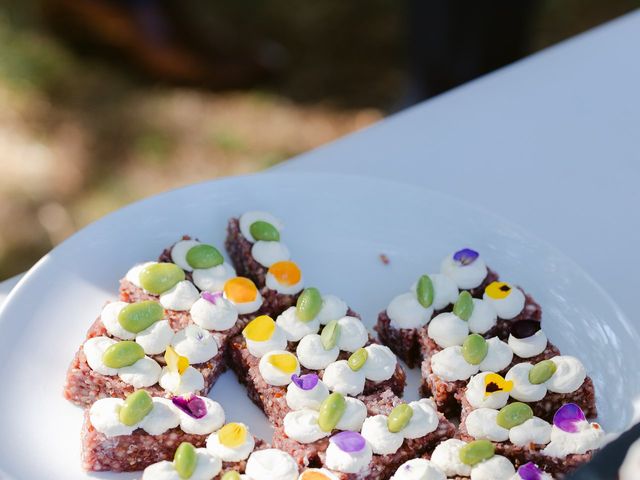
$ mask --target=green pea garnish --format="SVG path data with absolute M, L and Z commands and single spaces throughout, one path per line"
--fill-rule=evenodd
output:
M 468 291 L 464 291 L 460 293 L 460 294 L 455 304 L 454 305 L 453 312 L 456 316 L 465 321 L 468 321 L 471 316 L 472 316 L 474 307 L 473 300 L 471 295 Z
M 434 297 L 434 288 L 433 283 L 431 279 L 428 275 L 422 275 L 418 281 L 416 288 L 416 292 L 417 298 L 419 302 L 424 308 L 428 308 L 432 305 Z
M 544 360 L 533 366 L 529 373 L 528 377 L 531 384 L 538 385 L 543 383 L 550 379 L 557 370 L 557 365 L 553 361 L 549 360 Z
M 174 467 L 180 478 L 185 480 L 191 478 L 197 466 L 197 455 L 195 447 L 191 443 L 183 442 L 177 449 L 174 456 Z
M 298 298 L 296 305 L 296 311 L 298 319 L 304 322 L 308 322 L 314 319 L 320 311 L 322 307 L 322 297 L 318 289 L 313 287 L 310 287 L 303 290 L 303 291 Z
M 368 351 L 364 348 L 360 348 L 352 353 L 348 359 L 347 362 L 352 371 L 357 371 L 361 369 L 366 362 L 368 357 Z
M 320 406 L 318 420 L 318 424 L 321 430 L 328 433 L 334 429 L 342 417 L 346 409 L 346 402 L 344 396 L 338 392 L 334 392 L 325 399 Z
M 164 318 L 164 309 L 157 301 L 142 301 L 137 303 L 133 303 L 126 306 L 118 313 L 118 321 L 123 328 L 128 331 L 134 333 L 138 333 L 146 329 L 156 322 Z
M 263 221 L 257 221 L 252 223 L 250 227 L 250 232 L 255 240 L 266 241 L 280 241 L 280 234 L 277 228 L 271 224 L 267 222 Z
M 493 457 L 495 453 L 495 447 L 492 442 L 485 440 L 475 440 L 461 447 L 459 451 L 459 459 L 465 464 L 469 466 L 473 466 L 479 463 L 487 460 Z
M 402 403 L 398 405 L 392 410 L 387 419 L 387 424 L 389 432 L 395 433 L 399 432 L 407 426 L 411 419 L 414 413 L 413 409 L 407 404 Z
M 119 418 L 122 423 L 128 426 L 136 425 L 150 413 L 153 407 L 152 397 L 144 390 L 138 390 L 128 395 L 119 411 Z
M 521 402 L 514 402 L 502 408 L 499 412 L 496 420 L 498 425 L 506 429 L 510 429 L 522 424 L 533 417 L 533 412 L 530 406 Z
M 488 343 L 480 334 L 470 334 L 465 340 L 462 346 L 462 353 L 465 360 L 472 365 L 479 365 L 486 357 L 488 353 Z
M 139 277 L 140 283 L 143 289 L 153 294 L 159 295 L 169 290 L 181 281 L 185 280 L 185 272 L 179 267 L 172 263 L 154 263 L 144 268 L 140 273 Z
M 232 471 L 228 471 L 222 475 L 221 480 L 240 480 L 241 478 L 240 474 L 237 471 L 233 470 Z
M 102 358 L 104 365 L 110 368 L 118 369 L 132 365 L 145 356 L 144 348 L 137 343 L 132 341 L 120 341 L 120 342 L 113 344 L 104 351 Z
M 222 264 L 224 260 L 220 252 L 216 248 L 211 245 L 205 244 L 200 244 L 189 249 L 186 255 L 186 261 L 193 269 L 208 269 Z
M 332 320 L 324 327 L 320 335 L 322 344 L 324 349 L 328 351 L 332 349 L 336 346 L 340 336 L 341 328 L 337 320 Z

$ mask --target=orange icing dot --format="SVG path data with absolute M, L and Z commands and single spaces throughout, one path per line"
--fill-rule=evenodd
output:
M 285 353 L 281 354 L 274 354 L 269 357 L 268 362 L 279 370 L 287 374 L 292 374 L 297 371 L 298 366 L 298 362 L 296 358 L 293 354 Z
M 272 318 L 266 315 L 261 315 L 252 320 L 244 329 L 242 333 L 246 339 L 257 342 L 263 342 L 269 340 L 272 336 L 276 328 L 276 324 Z
M 494 393 L 505 392 L 510 392 L 513 388 L 513 381 L 508 381 L 504 379 L 501 375 L 494 373 L 490 373 L 485 376 L 484 382 L 485 386 L 485 397 L 489 396 Z
M 504 282 L 493 282 L 486 287 L 485 292 L 490 298 L 498 300 L 506 298 L 510 294 L 512 287 L 508 283 Z
M 329 477 L 328 477 L 324 474 L 320 472 L 314 471 L 308 471 L 303 473 L 300 479 L 301 480 L 329 480 Z
M 224 286 L 224 294 L 229 300 L 235 303 L 246 303 L 254 301 L 258 295 L 258 290 L 254 283 L 250 279 L 243 277 L 236 277 L 228 280 Z
M 301 271 L 297 265 L 297 264 L 292 261 L 282 261 L 272 264 L 268 271 L 275 277 L 279 284 L 287 286 L 291 286 L 299 283 L 302 277 Z
M 184 372 L 189 366 L 189 362 L 187 357 L 182 356 L 178 354 L 172 346 L 167 346 L 164 356 L 165 361 L 169 370 L 173 372 L 178 372 L 181 376 Z
M 235 448 L 240 446 L 245 443 L 247 435 L 247 430 L 245 426 L 239 423 L 228 423 L 218 431 L 218 440 L 223 445 L 230 448 Z

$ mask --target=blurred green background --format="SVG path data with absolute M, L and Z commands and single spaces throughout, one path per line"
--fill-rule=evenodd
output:
M 0 11 L 0 280 L 26 270 L 41 256 L 80 227 L 129 202 L 165 190 L 209 178 L 258 171 L 372 123 L 413 101 L 408 91 L 406 4 L 392 0 L 299 2 L 261 0 L 168 2 L 169 35 L 154 13 L 141 19 L 165 34 L 150 39 L 135 30 L 126 2 L 101 0 L 1 1 Z M 638 0 L 540 1 L 531 24 L 527 51 L 531 53 L 638 7 Z M 146 2 L 135 2 L 137 7 L 148 8 Z

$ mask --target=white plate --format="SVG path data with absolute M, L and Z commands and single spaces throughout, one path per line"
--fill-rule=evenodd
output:
M 419 274 L 436 271 L 443 256 L 465 245 L 477 249 L 502 278 L 524 286 L 544 307 L 543 325 L 551 340 L 566 353 L 580 356 L 595 381 L 603 426 L 610 431 L 622 431 L 634 416 L 633 400 L 640 397 L 640 371 L 637 367 L 638 331 L 623 315 L 603 290 L 570 259 L 521 229 L 489 213 L 449 197 L 404 185 L 357 177 L 322 175 L 269 174 L 203 183 L 153 197 L 116 212 L 82 230 L 43 258 L 14 289 L 0 315 L 0 466 L 10 478 L 35 479 L 136 478 L 127 474 L 85 474 L 80 467 L 80 430 L 83 411 L 63 400 L 62 391 L 67 366 L 106 299 L 116 299 L 119 278 L 136 262 L 154 259 L 182 234 L 189 234 L 222 247 L 227 219 L 250 209 L 270 210 L 286 222 L 283 238 L 302 267 L 307 284 L 341 296 L 372 326 L 377 315 L 395 294 L 406 290 Z M 268 439 L 271 431 L 259 410 L 248 400 L 231 372 L 224 374 L 210 395 L 224 405 L 228 420 L 248 421 L 255 433 Z M 418 374 L 413 371 L 405 394 L 409 399 L 417 396 Z M 385 266 L 378 257 L 382 252 L 391 259 Z

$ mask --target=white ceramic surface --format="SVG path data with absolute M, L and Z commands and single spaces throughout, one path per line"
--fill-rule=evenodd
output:
M 563 254 L 519 228 L 491 214 L 447 196 L 401 184 L 348 176 L 271 174 L 203 183 L 141 201 L 110 215 L 79 232 L 42 259 L 15 288 L 0 313 L 0 467 L 8 478 L 26 479 L 45 478 L 136 478 L 136 475 L 86 474 L 79 467 L 81 411 L 64 400 L 61 393 L 67 366 L 105 300 L 117 297 L 118 280 L 133 263 L 156 258 L 162 249 L 186 233 L 222 247 L 227 219 L 244 211 L 257 208 L 271 211 L 287 222 L 283 237 L 301 266 L 308 283 L 341 296 L 372 325 L 378 313 L 396 293 L 404 291 L 419 274 L 437 270 L 442 257 L 456 248 L 468 246 L 478 249 L 502 278 L 524 286 L 544 307 L 544 329 L 563 352 L 580 356 L 596 383 L 602 424 L 611 432 L 625 429 L 635 415 L 634 402 L 640 403 L 640 371 L 636 368 L 638 329 L 628 321 L 599 286 Z M 254 432 L 268 440 L 271 431 L 261 413 L 249 401 L 231 373 L 224 374 L 210 395 L 224 405 L 228 419 L 249 422 Z M 412 371 L 406 397 L 417 397 L 418 375 Z M 391 259 L 385 266 L 378 257 L 382 252 Z

